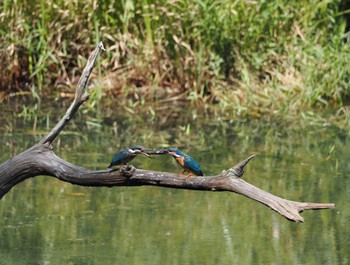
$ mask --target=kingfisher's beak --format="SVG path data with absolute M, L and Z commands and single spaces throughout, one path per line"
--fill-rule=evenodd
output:
M 140 150 L 139 154 L 142 155 L 146 156 L 150 158 L 151 158 L 150 155 L 145 152 L 141 151 Z
M 137 153 L 145 156 L 151 158 L 149 154 L 143 151 L 140 151 Z

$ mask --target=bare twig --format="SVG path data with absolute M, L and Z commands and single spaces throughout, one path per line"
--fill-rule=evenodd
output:
M 65 114 L 62 118 L 50 132 L 41 140 L 41 144 L 51 145 L 53 141 L 54 141 L 61 131 L 65 126 L 71 119 L 79 108 L 81 104 L 85 102 L 88 98 L 88 94 L 86 92 L 87 84 L 96 60 L 100 51 L 105 49 L 101 41 L 91 54 L 89 58 L 86 66 L 78 82 L 76 90 L 75 97 L 73 102 Z

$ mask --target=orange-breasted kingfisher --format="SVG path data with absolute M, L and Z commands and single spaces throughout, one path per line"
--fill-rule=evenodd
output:
M 167 149 L 157 150 L 156 153 L 159 154 L 166 154 L 170 155 L 175 158 L 178 164 L 184 169 L 182 173 L 178 174 L 181 176 L 187 171 L 189 174 L 184 178 L 187 179 L 193 174 L 197 175 L 198 176 L 203 176 L 202 170 L 201 169 L 198 163 L 190 156 L 182 152 L 176 148 L 169 148 Z
M 109 168 L 110 168 L 117 165 L 125 165 L 135 158 L 138 154 L 140 154 L 146 156 L 150 158 L 150 156 L 144 151 L 149 150 L 151 150 L 142 146 L 133 146 L 129 148 L 127 148 L 118 152 L 114 155 L 110 164 L 108 167 Z

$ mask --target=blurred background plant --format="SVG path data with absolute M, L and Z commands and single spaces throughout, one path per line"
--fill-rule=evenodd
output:
M 93 84 L 99 88 L 90 101 L 93 108 L 97 103 L 112 107 L 116 101 L 130 111 L 138 108 L 154 117 L 159 110 L 165 110 L 175 102 L 190 104 L 199 113 L 206 113 L 229 120 L 244 116 L 257 118 L 266 117 L 289 118 L 318 116 L 304 114 L 323 112 L 322 119 L 347 127 L 349 114 L 350 41 L 350 4 L 346 0 L 256 1 L 204 0 L 189 1 L 181 0 L 141 0 L 103 1 L 39 0 L 33 1 L 5 0 L 0 3 L 0 101 L 15 96 L 24 95 L 59 98 L 72 96 L 74 88 L 90 52 L 101 39 L 109 52 L 100 57 Z

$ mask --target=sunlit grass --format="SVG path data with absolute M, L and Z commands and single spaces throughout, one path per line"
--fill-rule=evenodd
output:
M 109 51 L 100 57 L 97 72 L 99 89 L 90 102 L 93 108 L 105 95 L 132 111 L 135 100 L 154 116 L 160 103 L 165 99 L 185 101 L 200 112 L 204 109 L 229 119 L 245 116 L 259 117 L 268 116 L 299 116 L 306 111 L 333 110 L 333 114 L 347 118 L 344 109 L 349 102 L 350 48 L 346 17 L 350 12 L 342 1 L 301 1 L 293 2 L 281 0 L 275 1 L 218 1 L 206 0 L 200 1 L 132 0 L 114 1 L 71 1 L 67 0 L 47 1 L 43 0 L 25 1 L 4 0 L 0 5 L 0 49 L 1 89 L 7 92 L 29 90 L 34 87 L 36 91 L 31 90 L 31 94 L 51 95 L 64 88 L 64 92 L 72 92 L 83 68 L 89 53 L 101 39 Z M 57 86 L 62 82 L 69 86 Z

